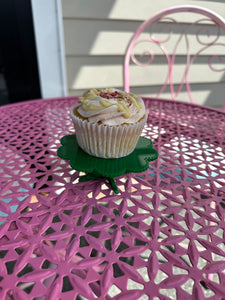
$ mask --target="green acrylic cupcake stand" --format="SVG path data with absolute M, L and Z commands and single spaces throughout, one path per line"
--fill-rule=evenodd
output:
M 58 149 L 57 153 L 60 158 L 70 161 L 70 166 L 74 169 L 78 171 L 86 172 L 87 174 L 80 177 L 79 182 L 80 182 L 102 178 L 106 178 L 111 186 L 114 192 L 118 195 L 118 189 L 115 182 L 114 178 L 121 175 L 132 172 L 137 173 L 147 170 L 149 166 L 149 162 L 154 160 L 158 158 L 158 152 L 152 147 L 153 143 L 150 139 L 144 137 L 140 137 L 136 146 L 135 150 L 129 155 L 125 157 L 120 158 L 108 159 L 100 158 L 92 156 L 83 151 L 79 146 L 76 139 L 76 134 L 62 136 L 61 142 L 62 146 Z

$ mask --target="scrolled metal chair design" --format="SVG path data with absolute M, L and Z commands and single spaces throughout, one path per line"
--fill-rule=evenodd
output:
M 157 13 L 142 23 L 133 35 L 129 43 L 125 54 L 124 65 L 124 88 L 128 93 L 130 89 L 130 63 L 132 62 L 139 66 L 146 66 L 150 65 L 155 61 L 157 56 L 153 51 L 153 45 L 158 48 L 165 57 L 168 65 L 167 73 L 164 81 L 160 87 L 156 97 L 162 97 L 165 90 L 169 88 L 172 101 L 178 99 L 180 92 L 184 90 L 187 92 L 189 100 L 193 103 L 194 99 L 191 88 L 190 77 L 190 71 L 196 60 L 203 57 L 207 59 L 208 71 L 213 72 L 220 72 L 222 78 L 225 73 L 225 59 L 223 55 L 225 48 L 225 20 L 213 11 L 197 6 L 182 5 L 168 8 Z M 185 59 L 185 66 L 177 87 L 175 86 L 174 77 L 176 72 L 175 67 L 177 59 L 181 58 L 180 51 L 182 42 L 182 51 L 186 50 Z M 148 48 L 144 50 L 137 56 L 134 51 L 141 45 L 148 44 Z M 222 99 L 223 104 L 223 110 L 225 110 L 225 99 Z M 156 33 L 154 29 L 159 26 Z M 191 24 L 189 20 L 194 20 Z M 220 52 L 217 51 L 220 46 Z M 184 18 L 188 18 L 188 22 Z M 146 37 L 142 37 L 144 33 Z M 195 45 L 193 46 L 193 40 Z

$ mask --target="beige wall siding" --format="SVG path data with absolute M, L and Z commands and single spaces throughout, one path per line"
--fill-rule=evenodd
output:
M 68 82 L 70 89 L 84 89 L 87 87 L 106 87 L 110 84 L 113 86 L 121 86 L 122 78 L 121 66 L 122 62 L 121 57 L 111 56 L 106 57 L 96 57 L 93 64 L 93 57 L 67 57 L 67 64 Z M 166 64 L 166 58 L 164 62 L 161 57 L 155 59 L 155 63 L 144 67 L 133 65 L 131 65 L 130 70 L 131 75 L 130 78 L 130 82 L 132 86 L 144 86 L 151 85 L 149 86 L 159 85 L 164 82 L 168 73 L 168 67 Z M 189 82 L 194 84 L 203 83 L 215 83 L 219 81 L 221 77 L 220 72 L 211 72 L 210 78 L 208 75 L 208 67 L 206 59 L 203 56 L 198 63 L 194 64 L 190 70 Z M 177 59 L 178 65 L 173 70 L 173 80 L 174 84 L 179 84 L 183 75 L 185 66 L 185 61 L 186 57 L 180 57 Z M 96 65 L 98 68 L 96 71 Z
M 117 22 L 110 20 L 88 20 L 64 19 L 65 51 L 67 56 L 87 56 L 102 55 L 100 56 L 109 55 L 124 55 L 128 42 L 137 28 L 142 22 L 138 21 L 124 21 Z M 179 36 L 176 32 L 176 27 L 166 24 L 154 26 L 154 36 L 161 40 L 167 38 L 170 29 L 174 32 L 172 38 L 166 46 L 171 53 L 175 43 L 178 40 Z M 196 34 L 201 26 L 192 27 L 190 31 L 193 36 L 192 42 L 190 50 L 191 54 L 195 53 L 199 45 L 196 39 Z M 203 54 L 223 54 L 225 50 L 220 47 L 216 48 L 215 47 L 207 50 Z M 209 32 L 212 37 L 216 36 L 218 30 L 211 25 L 204 25 L 204 31 Z M 185 40 L 183 39 L 177 50 L 177 54 L 180 55 L 186 54 L 185 45 Z M 147 48 L 148 42 L 140 44 L 137 50 L 140 53 Z M 162 55 L 162 51 L 156 47 L 154 49 L 154 53 L 158 55 Z M 146 33 L 143 33 L 140 37 L 140 39 L 144 39 L 150 36 Z M 206 34 L 203 42 L 207 42 L 209 39 Z M 162 28 L 165 33 L 159 33 Z
M 168 6 L 168 1 L 163 0 L 159 0 L 152 5 L 152 1 L 146 0 L 138 0 L 138 6 L 136 1 L 126 0 L 97 0 L 93 1 L 87 0 L 62 0 L 62 4 L 65 46 L 65 57 L 67 73 L 68 89 L 69 95 L 74 95 L 81 94 L 85 89 L 93 87 L 123 87 L 123 79 L 122 70 L 124 54 L 128 43 L 133 33 L 141 23 L 151 15 Z M 221 78 L 225 81 L 224 74 L 211 72 L 209 77 L 208 68 L 204 66 L 207 52 L 202 56 L 191 69 L 190 78 L 192 85 L 192 89 L 197 98 L 196 104 L 205 104 L 216 107 L 221 107 L 223 102 L 222 94 L 225 94 L 224 83 L 218 85 L 217 83 Z M 158 91 L 163 76 L 165 78 L 168 69 L 159 49 L 155 49 L 156 60 L 154 64 L 143 69 L 136 66 L 131 65 L 131 81 L 132 91 L 144 95 L 154 95 L 154 91 Z M 225 17 L 225 4 L 218 1 L 186 1 L 185 4 L 190 4 L 202 6 L 211 9 Z M 173 78 L 176 89 L 180 81 L 185 64 L 184 47 L 181 45 L 178 50 L 178 68 L 175 69 Z M 221 50 L 216 48 L 208 50 L 208 53 L 215 54 L 224 54 L 224 48 Z M 205 29 L 215 33 L 215 28 L 208 24 Z M 180 1 L 170 0 L 169 6 L 180 4 Z M 185 92 L 179 96 L 182 100 L 188 101 Z M 215 97 L 215 91 L 221 91 L 221 97 Z M 137 49 L 137 53 L 141 53 L 143 50 L 143 45 Z M 197 49 L 197 45 L 194 40 L 192 43 L 193 49 Z M 168 97 L 168 91 L 166 91 L 163 97 Z M 193 21 L 184 18 L 185 22 Z M 153 29 L 157 32 L 157 28 Z
M 225 17 L 224 3 L 220 0 L 205 0 L 191 0 L 193 1 L 188 0 L 184 1 L 176 0 L 160 0 L 156 1 L 142 0 L 135 1 L 137 0 L 62 0 L 63 14 L 65 18 L 81 18 L 123 20 L 144 20 L 148 18 L 152 15 L 156 13 L 160 10 L 167 8 L 169 6 L 182 5 L 180 4 L 191 5 L 196 5 L 211 9 Z

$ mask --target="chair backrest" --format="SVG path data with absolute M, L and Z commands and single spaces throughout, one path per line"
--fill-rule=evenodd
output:
M 178 99 L 181 91 L 188 95 L 188 99 L 193 102 L 193 94 L 190 85 L 196 89 L 196 85 L 207 85 L 225 78 L 225 21 L 222 17 L 210 10 L 198 6 L 182 5 L 168 8 L 157 13 L 141 24 L 133 35 L 129 43 L 125 54 L 124 65 L 124 88 L 126 92 L 129 92 L 131 84 L 133 89 L 138 83 L 133 84 L 132 82 L 130 67 L 135 73 L 135 81 L 139 77 L 140 68 L 145 66 L 145 82 L 143 86 L 155 85 L 158 89 L 154 97 L 163 97 L 163 93 L 170 94 L 170 99 Z M 152 69 L 153 74 L 146 85 L 147 71 Z M 162 74 L 165 78 L 159 83 L 154 81 Z M 225 97 L 225 88 L 223 94 L 223 99 L 219 99 L 222 104 Z M 162 70 L 162 65 L 166 65 L 165 71 Z M 225 84 L 223 83 L 220 88 L 224 88 Z M 165 63 L 161 62 L 164 56 Z

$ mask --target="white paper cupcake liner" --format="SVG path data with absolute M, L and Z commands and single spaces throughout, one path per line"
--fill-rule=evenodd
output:
M 75 105 L 70 112 L 75 129 L 77 141 L 79 145 L 84 151 L 93 156 L 104 158 L 117 158 L 126 156 L 133 152 L 146 122 L 147 116 L 147 112 L 143 119 L 134 124 L 127 124 L 114 126 L 94 123 L 81 119 L 74 114 L 74 110 L 76 107 Z

